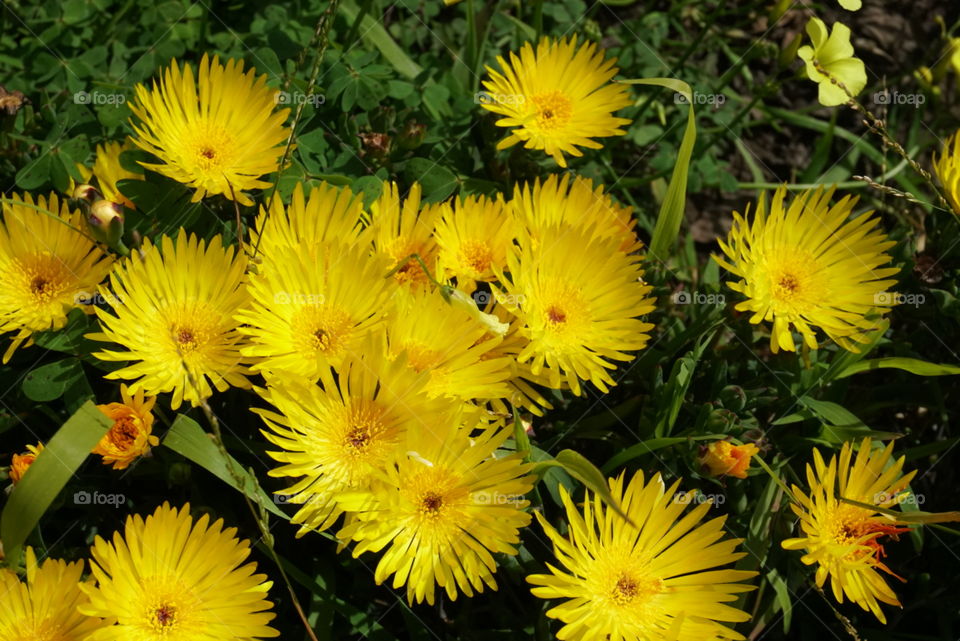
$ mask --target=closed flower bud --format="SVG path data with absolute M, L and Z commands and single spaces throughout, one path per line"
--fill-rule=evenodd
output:
M 102 195 L 97 188 L 90 184 L 85 183 L 77 186 L 74 190 L 72 197 L 78 200 L 84 200 L 90 203 L 92 203 L 102 198 Z
M 107 200 L 98 200 L 91 205 L 88 221 L 90 230 L 95 239 L 106 244 L 111 247 L 116 247 L 120 241 L 123 231 L 124 220 L 122 214 L 123 209 L 121 205 Z

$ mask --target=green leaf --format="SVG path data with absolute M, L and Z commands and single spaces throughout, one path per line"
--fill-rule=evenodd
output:
M 48 402 L 60 398 L 68 388 L 84 377 L 84 375 L 80 362 L 77 358 L 67 358 L 62 360 L 47 364 L 30 371 L 24 378 L 22 385 L 23 392 L 29 399 L 39 402 Z
M 607 481 L 602 472 L 587 459 L 577 452 L 567 449 L 558 453 L 554 459 L 541 461 L 536 464 L 533 471 L 534 474 L 541 475 L 551 467 L 561 467 L 571 476 L 581 482 L 590 490 L 601 497 L 604 502 L 619 515 L 627 521 L 632 524 L 631 519 L 624 513 L 619 504 L 613 497 L 607 485 Z
M 661 205 L 648 253 L 656 259 L 664 261 L 678 236 L 685 209 L 687 183 L 690 163 L 696 138 L 696 121 L 693 103 L 693 91 L 687 83 L 672 78 L 647 78 L 621 81 L 626 84 L 659 86 L 670 89 L 686 98 L 688 105 L 688 115 L 686 128 L 678 152 L 666 195 Z
M 887 357 L 857 362 L 840 371 L 836 378 L 844 378 L 860 372 L 881 369 L 900 369 L 921 376 L 932 376 L 955 375 L 960 374 L 960 366 L 945 364 L 937 364 L 911 358 L 895 357 Z
M 359 32 L 367 44 L 377 48 L 398 73 L 410 79 L 414 78 L 422 72 L 422 68 L 409 57 L 384 28 L 378 19 L 371 15 L 366 15 L 361 20 Z M 340 2 L 339 9 L 340 13 L 345 17 L 348 23 L 352 24 L 359 14 L 359 10 L 354 2 L 350 1 Z
M 260 504 L 270 512 L 285 519 L 290 519 L 276 505 L 273 500 L 260 486 L 255 477 L 230 455 L 224 456 L 211 437 L 193 419 L 179 413 L 162 444 L 201 466 L 235 489 L 243 493 L 256 504 Z
M 18 187 L 25 190 L 32 190 L 41 186 L 47 182 L 50 176 L 52 165 L 52 156 L 48 153 L 46 153 L 21 169 L 17 172 L 15 180 Z
M 406 178 L 411 181 L 419 181 L 423 186 L 424 202 L 437 202 L 445 199 L 454 191 L 458 183 L 456 175 L 448 169 L 431 160 L 423 158 L 413 158 L 407 162 L 404 171 Z
M 8 561 L 13 565 L 18 564 L 22 545 L 41 517 L 91 451 L 111 426 L 113 422 L 92 403 L 88 401 L 64 423 L 29 467 L 21 480 L 13 489 L 0 517 L 0 535 Z

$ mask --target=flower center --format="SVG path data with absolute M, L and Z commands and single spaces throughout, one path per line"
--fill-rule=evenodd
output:
M 187 326 L 176 326 L 172 331 L 176 343 L 180 351 L 184 353 L 189 353 L 195 351 L 198 346 L 198 342 L 194 330 Z
M 461 262 L 476 274 L 482 274 L 489 270 L 493 259 L 492 252 L 487 243 L 472 240 L 468 240 L 463 243 L 460 253 L 460 258 Z
M 444 504 L 443 497 L 438 493 L 431 491 L 426 491 L 421 498 L 421 512 L 424 512 L 431 516 L 436 515 L 439 513 Z
M 560 324 L 565 323 L 567 319 L 566 311 L 554 305 L 549 307 L 546 311 L 547 320 L 553 324 Z
M 443 359 L 442 353 L 427 346 L 422 344 L 407 344 L 402 346 L 400 350 L 405 350 L 407 354 L 407 361 L 409 366 L 419 373 L 424 371 L 436 369 Z
M 570 119 L 572 115 L 572 103 L 561 91 L 554 91 L 549 93 L 533 95 L 532 100 L 535 110 L 536 125 L 543 130 L 552 130 L 564 126 Z
M 353 323 L 350 316 L 337 307 L 323 304 L 309 304 L 302 307 L 296 314 L 291 322 L 294 337 L 294 346 L 297 351 L 330 357 L 338 354 L 342 351 L 345 341 L 351 330 Z
M 111 443 L 119 449 L 125 449 L 131 445 L 135 441 L 139 431 L 134 417 L 130 415 L 126 415 L 119 418 L 115 421 L 108 434 Z
M 225 167 L 234 147 L 232 135 L 223 127 L 212 123 L 202 123 L 194 133 L 193 140 L 193 155 L 195 164 L 200 172 L 214 175 L 219 178 Z
M 628 572 L 620 572 L 610 595 L 611 599 L 619 606 L 632 606 L 645 601 L 660 591 L 662 587 L 661 582 L 656 579 L 639 578 Z
M 70 276 L 65 270 L 63 265 L 58 258 L 51 256 L 37 256 L 28 261 L 19 261 L 15 266 L 20 273 L 20 280 L 21 295 L 24 300 L 38 304 L 46 304 L 54 301 L 61 295 L 69 282 Z
M 167 628 L 173 625 L 176 620 L 176 608 L 169 604 L 164 604 L 155 609 L 155 619 L 160 628 Z

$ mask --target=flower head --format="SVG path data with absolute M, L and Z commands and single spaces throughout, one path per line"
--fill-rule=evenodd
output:
M 358 244 L 362 236 L 361 223 L 363 212 L 363 200 L 346 187 L 339 189 L 327 183 L 312 187 L 306 197 L 302 183 L 297 183 L 292 194 L 290 205 L 285 207 L 278 194 L 268 209 L 261 206 L 260 213 L 252 230 L 250 244 L 269 258 L 278 247 L 309 248 L 325 243 L 346 246 Z
M 26 581 L 24 582 L 10 569 L 0 569 L 0 593 L 3 597 L 0 601 L 0 637 L 6 641 L 85 641 L 90 634 L 103 627 L 101 619 L 79 613 L 77 607 L 86 604 L 88 600 L 81 590 L 81 576 L 83 572 L 84 562 L 67 563 L 62 560 L 47 559 L 39 565 L 32 547 L 26 547 Z
M 538 237 L 524 236 L 508 258 L 508 274 L 497 274 L 506 294 L 498 294 L 498 300 L 523 323 L 518 333 L 529 342 L 517 356 L 519 363 L 530 362 L 533 376 L 545 373 L 549 378 L 551 387 L 558 388 L 565 382 L 577 396 L 581 394 L 581 380 L 589 380 L 605 393 L 615 382 L 607 371 L 616 367 L 610 361 L 628 361 L 633 358 L 628 352 L 643 349 L 649 337 L 647 333 L 654 326 L 639 319 L 654 309 L 653 299 L 647 296 L 652 289 L 644 281 L 639 257 L 619 251 L 620 241 L 617 237 L 601 238 L 584 228 L 568 226 L 551 226 L 541 230 Z
M 2 360 L 7 363 L 19 346 L 32 344 L 32 336 L 37 332 L 62 329 L 67 323 L 68 312 L 76 308 L 85 308 L 83 302 L 90 299 L 100 283 L 110 271 L 112 260 L 83 230 L 85 224 L 79 211 L 73 211 L 54 194 L 34 200 L 30 194 L 2 199 L 3 221 L 0 227 L 0 318 L 0 334 L 15 332 Z
M 786 187 L 777 190 L 768 212 L 765 198 L 761 198 L 753 222 L 748 224 L 739 213 L 734 212 L 734 222 L 726 242 L 720 240 L 720 247 L 729 260 L 714 257 L 720 265 L 741 279 L 727 284 L 749 299 L 737 304 L 736 310 L 753 312 L 750 322 L 773 321 L 771 351 L 796 350 L 790 327 L 796 328 L 809 348 L 816 349 L 818 345 L 815 331 L 818 327 L 845 349 L 857 352 L 856 344 L 867 341 L 867 334 L 879 326 L 879 313 L 895 304 L 894 296 L 884 290 L 896 282 L 886 279 L 897 273 L 899 269 L 880 267 L 891 260 L 885 251 L 894 245 L 877 227 L 880 221 L 869 212 L 848 221 L 857 199 L 847 196 L 831 207 L 834 189 L 807 191 L 786 202 Z
M 530 523 L 530 515 L 523 510 L 529 504 L 523 497 L 534 486 L 529 467 L 518 454 L 496 455 L 512 431 L 492 426 L 473 432 L 469 413 L 411 431 L 397 457 L 386 468 L 383 480 L 352 498 L 356 515 L 338 534 L 338 538 L 355 540 L 354 556 L 387 549 L 377 565 L 374 578 L 379 585 L 393 574 L 393 588 L 407 586 L 407 601 L 434 603 L 436 586 L 444 590 L 452 601 L 461 592 L 469 597 L 487 587 L 496 590 L 494 553 L 516 555 L 520 529 Z
M 802 562 L 807 565 L 817 564 L 815 583 L 822 587 L 829 576 L 833 595 L 840 604 L 845 597 L 876 616 L 880 622 L 885 623 L 885 617 L 877 602 L 900 606 L 897 597 L 887 584 L 881 573 L 897 576 L 880 560 L 885 556 L 883 539 L 907 531 L 895 518 L 866 507 L 843 502 L 841 498 L 889 510 L 910 495 L 904 491 L 916 471 L 902 475 L 904 456 L 892 461 L 893 442 L 882 449 L 874 449 L 871 439 L 864 437 L 854 459 L 854 445 L 848 442 L 842 446 L 839 458 L 834 454 L 827 465 L 819 451 L 814 449 L 814 468 L 806 467 L 809 495 L 794 485 L 792 509 L 799 518 L 803 536 L 782 541 L 784 549 L 805 551 Z
M 249 277 L 249 303 L 235 315 L 241 331 L 250 339 L 242 352 L 256 361 L 252 369 L 266 374 L 314 382 L 325 372 L 338 367 L 347 354 L 357 349 L 367 335 L 382 324 L 391 292 L 397 287 L 388 277 L 389 262 L 385 257 L 371 254 L 367 246 L 348 247 L 330 244 L 310 247 L 277 246 L 266 256 L 257 273 Z
M 438 220 L 445 216 L 450 207 L 449 203 L 421 204 L 421 185 L 414 182 L 405 198 L 401 199 L 398 187 L 395 183 L 384 183 L 381 195 L 371 206 L 371 220 L 370 227 L 376 252 L 390 259 L 389 269 L 393 271 L 397 283 L 421 287 L 429 285 L 430 281 L 423 269 L 424 264 L 436 278 L 438 249 L 433 232 Z M 420 261 L 411 256 L 418 256 Z
M 632 208 L 620 205 L 605 193 L 602 185 L 594 186 L 592 180 L 577 176 L 570 180 L 571 174 L 560 175 L 552 174 L 543 183 L 538 179 L 532 184 L 516 185 L 510 206 L 517 220 L 536 241 L 541 231 L 557 225 L 573 227 L 584 230 L 589 235 L 605 239 L 613 238 L 619 241 L 619 252 L 632 253 L 642 249 L 642 244 L 635 233 L 636 221 L 632 214 Z
M 631 521 L 626 521 L 596 495 L 588 491 L 581 511 L 562 485 L 560 489 L 569 527 L 567 536 L 562 536 L 538 511 L 537 518 L 553 544 L 558 566 L 548 565 L 550 573 L 527 576 L 535 597 L 564 600 L 546 613 L 565 624 L 557 635 L 561 640 L 582 641 L 602 640 L 633 641 L 667 638 L 689 641 L 744 638 L 724 624 L 746 621 L 750 615 L 730 605 L 738 594 L 754 588 L 740 582 L 755 576 L 755 572 L 720 568 L 741 559 L 746 553 L 734 551 L 741 540 L 724 538 L 724 516 L 701 523 L 712 503 L 701 503 L 686 515 L 681 516 L 688 501 L 678 500 L 679 480 L 667 489 L 658 473 L 647 484 L 639 471 L 624 489 L 624 475 L 608 480 L 613 498 Z
M 498 56 L 499 72 L 487 67 L 490 79 L 483 82 L 486 92 L 482 96 L 482 107 L 503 117 L 496 122 L 497 126 L 514 128 L 498 145 L 498 149 L 505 149 L 521 141 L 527 149 L 545 150 L 562 167 L 566 167 L 565 153 L 576 157 L 583 156 L 579 147 L 597 149 L 603 146 L 593 139 L 625 134 L 623 127 L 630 124 L 630 120 L 613 116 L 614 112 L 632 104 L 625 86 L 608 83 L 617 74 L 616 59 L 605 59 L 604 52 L 591 43 L 578 46 L 576 37 L 566 40 L 541 39 L 535 50 L 530 43 L 525 43 L 518 54 L 510 53 L 510 63 Z
M 343 492 L 366 490 L 393 460 L 408 431 L 421 429 L 423 424 L 444 420 L 451 409 L 450 403 L 429 400 L 424 391 L 428 375 L 412 373 L 401 358 L 392 362 L 383 356 L 383 346 L 371 339 L 363 343 L 363 349 L 349 354 L 339 368 L 337 377 L 324 376 L 321 386 L 286 383 L 259 391 L 263 398 L 276 407 L 276 411 L 257 409 L 269 429 L 263 431 L 266 438 L 279 449 L 268 453 L 282 466 L 271 471 L 270 476 L 296 478 L 296 483 L 280 494 L 290 495 L 290 504 L 302 505 L 291 521 L 301 525 L 298 537 L 310 530 L 323 531 L 335 523 L 345 510 L 339 499 Z
M 444 396 L 461 400 L 502 398 L 510 394 L 506 382 L 510 375 L 510 359 L 490 353 L 501 342 L 499 337 L 488 332 L 490 327 L 458 305 L 451 305 L 436 291 L 422 289 L 414 292 L 401 291 L 396 294 L 393 307 L 387 321 L 388 357 L 394 358 L 403 353 L 410 369 L 430 375 L 426 391 L 432 396 Z
M 955 214 L 960 216 L 960 130 L 947 139 L 941 154 L 934 158 L 934 170 L 944 190 L 946 196 Z
M 145 240 L 142 257 L 136 252 L 117 266 L 110 278 L 112 293 L 105 286 L 100 292 L 112 303 L 113 311 L 96 308 L 102 332 L 89 335 L 90 339 L 119 344 L 125 351 L 105 349 L 93 355 L 104 361 L 133 361 L 127 365 L 106 375 L 108 379 L 134 380 L 129 392 L 145 391 L 149 396 L 173 391 L 171 406 L 175 410 L 186 400 L 196 407 L 213 393 L 213 387 L 222 392 L 231 386 L 249 388 L 245 359 L 240 352 L 242 337 L 233 316 L 247 301 L 247 291 L 244 286 L 245 257 L 234 254 L 233 248 L 223 246 L 220 236 L 215 236 L 208 244 L 180 229 L 176 241 L 164 236 L 159 247 Z
M 854 50 L 850 40 L 851 30 L 841 23 L 835 23 L 829 35 L 825 22 L 813 16 L 806 26 L 806 30 L 812 42 L 812 46 L 808 45 L 799 48 L 797 54 L 805 63 L 808 77 L 819 84 L 819 102 L 825 106 L 835 106 L 843 104 L 860 93 L 868 83 L 864 63 L 854 56 Z
M 746 478 L 752 457 L 760 451 L 752 442 L 738 446 L 724 440 L 712 442 L 706 447 L 700 458 L 700 464 L 707 468 L 708 473 L 713 476 L 723 476 L 727 475 L 742 479 Z
M 35 445 L 27 445 L 27 452 L 13 455 L 9 472 L 9 478 L 13 484 L 18 483 L 23 477 L 27 470 L 33 463 L 44 448 L 42 442 Z
M 243 190 L 269 187 L 270 183 L 259 180 L 260 176 L 277 170 L 289 132 L 284 126 L 289 110 L 274 112 L 276 91 L 266 87 L 266 75 L 257 78 L 253 68 L 244 73 L 242 61 L 229 59 L 224 67 L 216 56 L 210 61 L 206 53 L 201 60 L 196 79 L 191 64 L 180 65 L 173 59 L 158 84 L 154 82 L 151 90 L 141 84 L 136 87 L 136 98 L 130 109 L 140 122 L 132 126 L 137 134 L 134 144 L 158 157 L 161 162 L 140 164 L 195 189 L 194 203 L 206 196 L 220 194 L 247 206 L 254 202 Z
M 442 273 L 449 277 L 456 277 L 458 285 L 469 293 L 474 289 L 476 281 L 487 282 L 494 280 L 493 267 L 506 268 L 506 256 L 515 234 L 515 223 L 500 195 L 496 199 L 479 196 L 471 196 L 464 199 L 458 197 L 452 207 L 444 209 L 443 217 L 437 222 L 434 235 L 439 249 L 439 261 Z
M 123 533 L 115 532 L 110 542 L 97 535 L 92 550 L 91 568 L 98 585 L 82 585 L 91 602 L 79 608 L 86 615 L 103 617 L 109 625 L 87 637 L 87 641 L 133 641 L 229 641 L 276 637 L 280 634 L 268 625 L 275 615 L 270 611 L 272 604 L 265 599 L 272 584 L 264 574 L 256 574 L 255 562 L 243 564 L 250 554 L 249 541 L 237 539 L 236 528 L 224 529 L 222 519 L 212 523 L 206 514 L 196 520 L 190 517 L 189 503 L 178 510 L 165 503 L 145 519 L 137 515 L 128 517 Z
M 127 468 L 133 461 L 149 452 L 150 448 L 159 444 L 159 439 L 152 434 L 153 415 L 151 411 L 156 401 L 156 397 L 151 397 L 145 400 L 143 389 L 138 390 L 135 395 L 131 395 L 126 385 L 121 384 L 122 403 L 115 402 L 96 406 L 114 422 L 112 426 L 95 447 L 93 453 L 101 455 L 105 465 L 113 464 L 113 469 L 121 470 Z

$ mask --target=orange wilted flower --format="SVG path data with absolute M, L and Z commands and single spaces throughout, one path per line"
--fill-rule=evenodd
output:
M 122 403 L 112 403 L 96 406 L 115 423 L 93 449 L 93 453 L 101 455 L 105 465 L 113 464 L 114 469 L 121 470 L 126 468 L 137 458 L 149 452 L 151 446 L 156 446 L 160 440 L 152 434 L 153 416 L 151 412 L 157 397 L 150 397 L 145 400 L 143 390 L 138 390 L 135 395 L 131 396 L 126 385 L 121 385 Z
M 25 472 L 44 448 L 41 442 L 36 445 L 27 445 L 27 452 L 13 455 L 9 475 L 11 481 L 15 484 L 21 480 Z
M 727 441 L 713 441 L 702 452 L 699 460 L 701 464 L 706 467 L 712 476 L 722 476 L 727 475 L 742 479 L 746 477 L 746 472 L 749 467 L 752 456 L 759 452 L 757 446 L 751 443 L 737 446 Z

